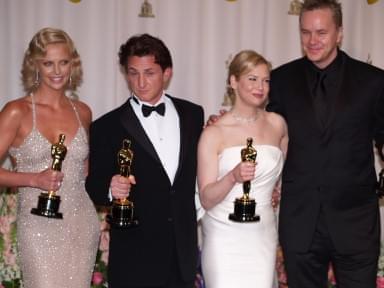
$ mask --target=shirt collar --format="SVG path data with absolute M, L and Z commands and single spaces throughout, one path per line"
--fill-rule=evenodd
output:
M 130 102 L 135 104 L 141 107 L 144 104 L 150 106 L 156 106 L 161 103 L 165 103 L 165 93 L 163 92 L 159 100 L 154 105 L 144 101 L 141 101 L 137 96 L 132 93 L 130 99 L 132 100 L 134 100 Z

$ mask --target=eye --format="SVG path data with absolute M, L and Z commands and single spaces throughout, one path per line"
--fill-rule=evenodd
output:
M 257 81 L 257 77 L 251 76 L 249 76 L 248 79 L 250 81 Z
M 135 71 L 129 70 L 127 74 L 130 76 L 132 76 L 132 77 L 137 75 L 138 73 Z
M 71 62 L 68 60 L 63 60 L 59 63 L 61 63 L 61 65 L 67 65 Z
M 50 61 L 43 61 L 43 66 L 48 67 L 52 66 L 54 64 Z

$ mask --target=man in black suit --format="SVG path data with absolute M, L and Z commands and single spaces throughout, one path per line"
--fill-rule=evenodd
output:
M 161 40 L 146 33 L 132 37 L 120 47 L 119 59 L 127 80 L 132 95 L 124 105 L 96 120 L 90 127 L 90 168 L 86 183 L 86 187 L 95 204 L 104 205 L 109 203 L 109 189 L 113 198 L 121 199 L 129 196 L 135 206 L 134 210 L 139 222 L 139 226 L 131 229 L 110 229 L 110 243 L 108 275 L 110 288 L 152 287 L 181 288 L 193 288 L 197 263 L 197 235 L 195 206 L 194 202 L 196 170 L 196 154 L 197 144 L 203 125 L 203 109 L 197 105 L 165 94 L 164 90 L 172 74 L 172 59 L 168 49 Z M 117 152 L 121 149 L 124 138 L 131 141 L 131 149 L 134 154 L 131 167 L 132 176 L 126 177 L 119 176 L 119 168 L 117 164 Z
M 312 288 L 326 287 L 328 266 L 332 263 L 336 278 L 339 287 L 375 287 L 376 275 L 380 244 L 380 219 L 377 196 L 375 192 L 376 176 L 374 165 L 373 141 L 382 148 L 384 141 L 384 71 L 352 58 L 338 48 L 342 38 L 342 15 L 341 4 L 334 0 L 305 0 L 300 16 L 301 45 L 305 56 L 275 69 L 271 75 L 270 102 L 267 109 L 281 114 L 287 121 L 289 132 L 289 143 L 287 157 L 283 173 L 279 228 L 280 242 L 283 248 L 288 279 L 289 288 Z

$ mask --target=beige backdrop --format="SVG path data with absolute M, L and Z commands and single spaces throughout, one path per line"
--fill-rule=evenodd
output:
M 298 25 L 298 16 L 287 14 L 292 0 L 149 0 L 155 17 L 148 18 L 138 17 L 144 0 L 83 0 L 76 4 L 68 0 L 0 0 L 0 108 L 7 101 L 22 96 L 23 92 L 20 83 L 20 70 L 22 58 L 27 45 L 34 33 L 42 27 L 51 26 L 65 29 L 74 40 L 82 58 L 85 77 L 84 82 L 79 91 L 79 97 L 90 105 L 96 118 L 123 103 L 129 94 L 117 63 L 117 52 L 120 44 L 133 34 L 147 32 L 162 38 L 170 48 L 174 61 L 174 75 L 168 91 L 172 95 L 191 100 L 204 106 L 207 115 L 217 112 L 222 103 L 225 89 L 226 61 L 241 49 L 255 49 L 272 61 L 274 67 L 300 56 Z M 372 5 L 368 5 L 366 0 L 341 0 L 344 12 L 344 39 L 342 48 L 352 56 L 365 61 L 370 58 L 374 65 L 384 68 L 384 35 L 382 31 L 384 24 L 384 0 L 380 0 Z M 378 169 L 382 163 L 377 162 Z

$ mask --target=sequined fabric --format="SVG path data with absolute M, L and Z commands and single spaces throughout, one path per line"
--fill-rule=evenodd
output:
M 85 172 L 84 162 L 88 155 L 88 140 L 85 130 L 81 125 L 71 143 L 63 142 L 67 147 L 67 154 L 62 166 L 62 171 L 65 175 L 60 189 L 57 193 L 61 198 L 60 211 L 63 215 L 63 219 L 53 219 L 30 214 L 31 209 L 37 206 L 38 197 L 43 190 L 27 187 L 19 188 L 18 201 L 18 220 L 17 224 L 19 259 L 25 288 L 89 288 L 98 245 L 100 227 L 96 211 L 85 189 Z M 10 155 L 15 158 L 18 172 L 39 172 L 51 166 L 52 160 L 50 152 L 51 144 L 36 128 L 36 111 L 33 103 L 33 128 L 20 147 L 9 149 Z M 73 107 L 77 118 L 79 119 L 74 106 Z

